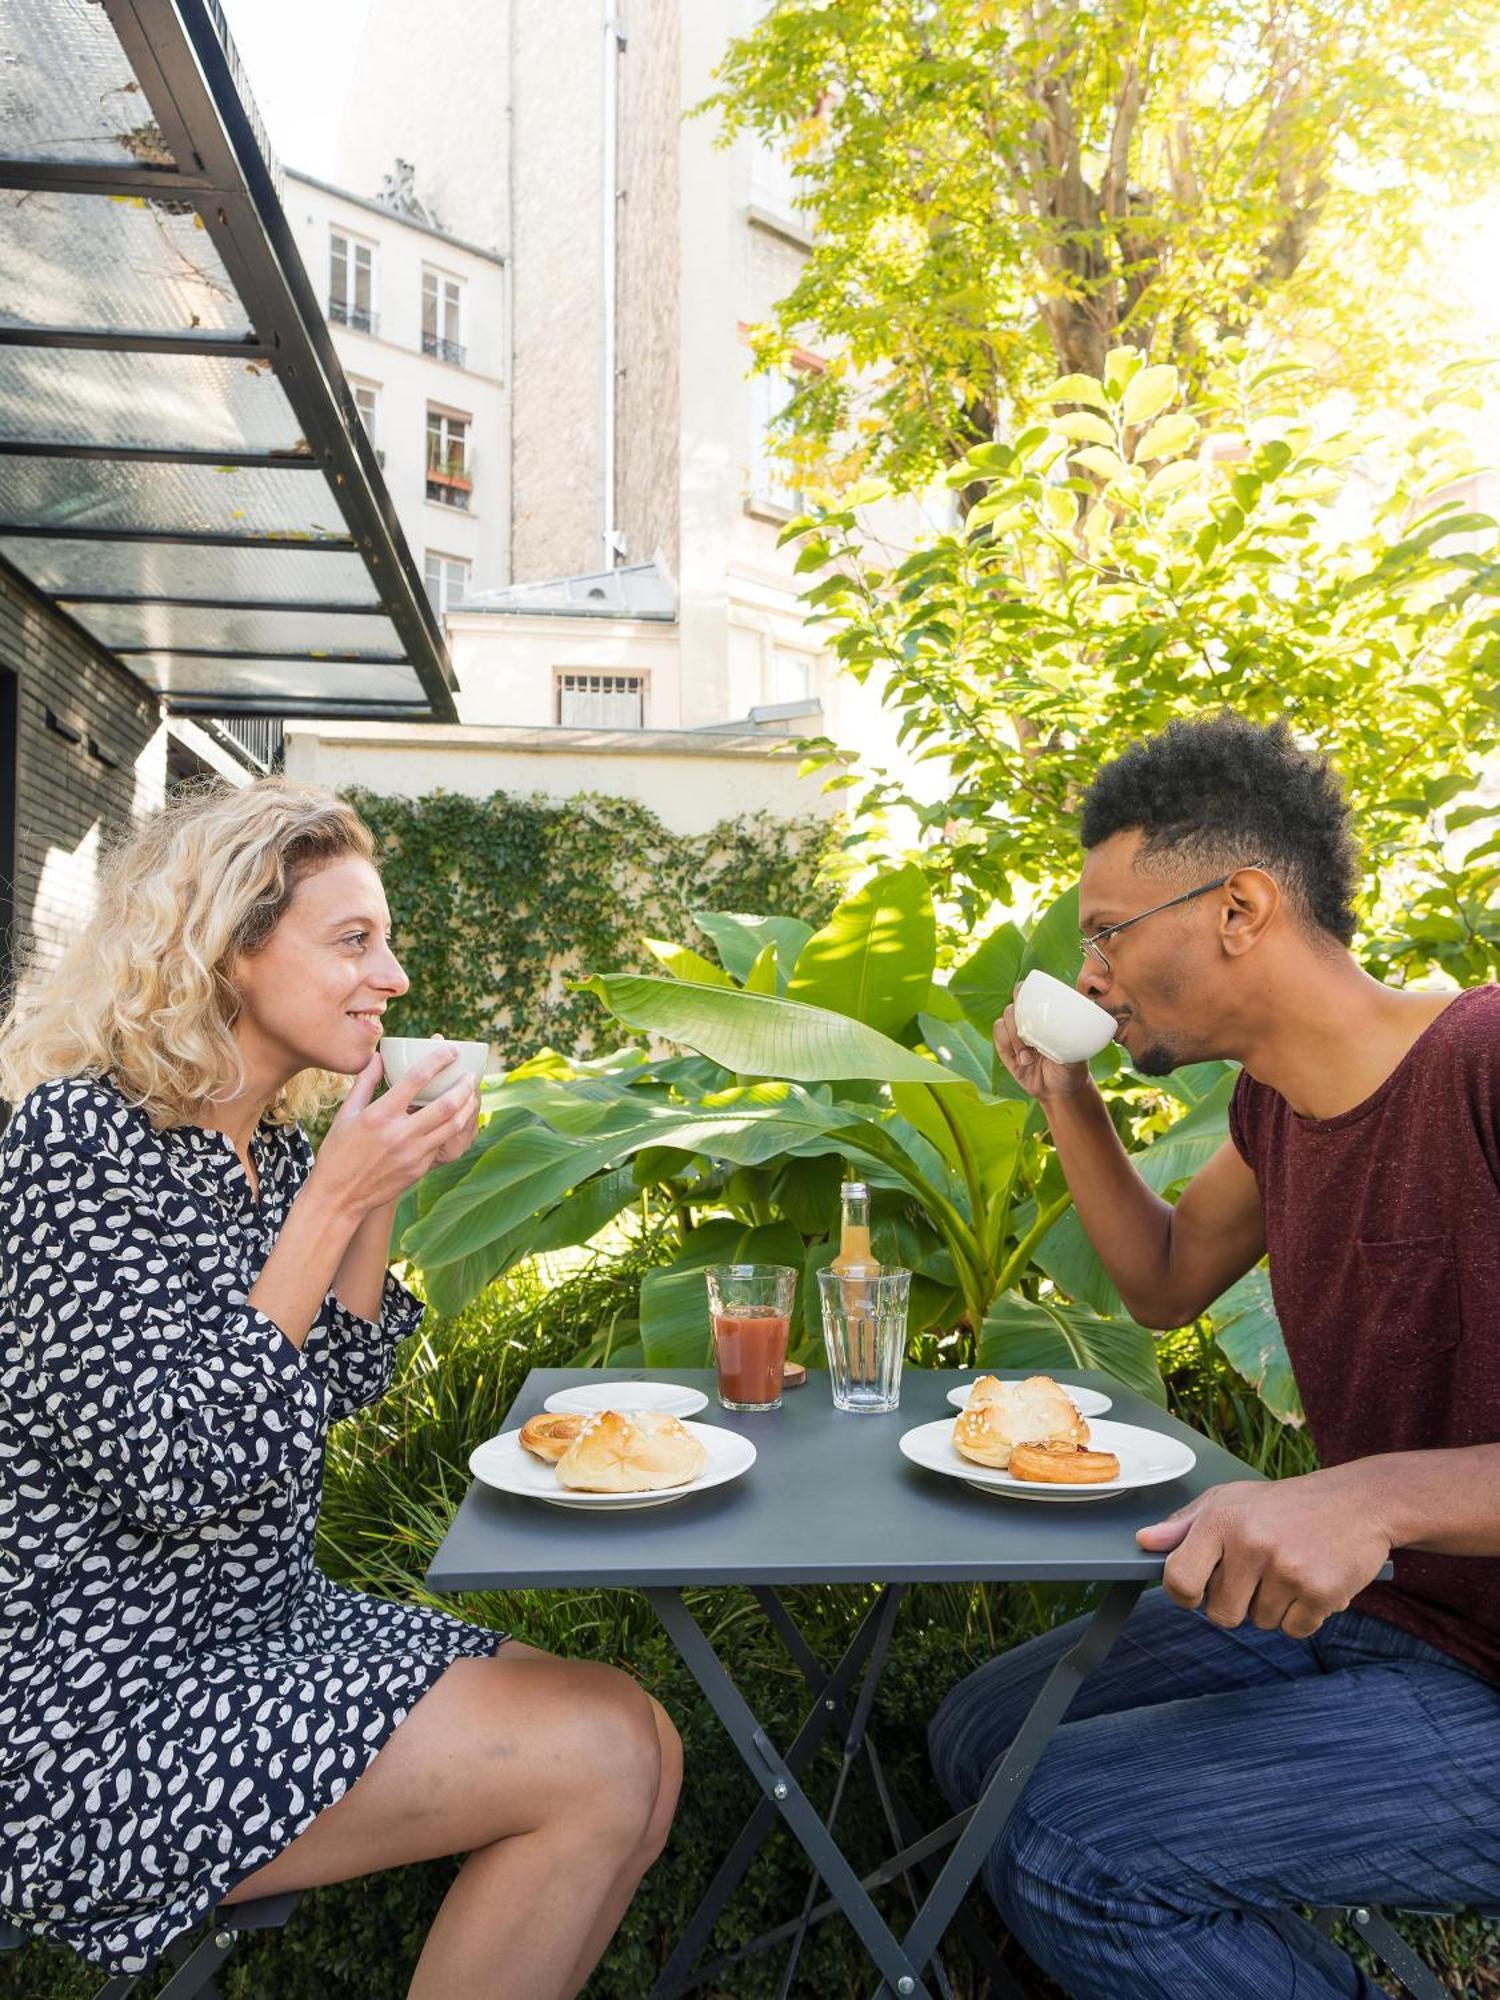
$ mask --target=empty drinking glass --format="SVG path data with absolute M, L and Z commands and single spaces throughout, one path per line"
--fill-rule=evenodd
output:
M 910 1271 L 889 1269 L 865 1272 L 856 1267 L 840 1272 L 826 1270 L 819 1273 L 823 1326 L 835 1407 L 852 1413 L 884 1413 L 898 1409 L 907 1324 Z

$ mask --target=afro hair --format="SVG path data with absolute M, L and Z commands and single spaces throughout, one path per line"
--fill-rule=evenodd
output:
M 1262 727 L 1227 709 L 1210 716 L 1176 720 L 1102 769 L 1082 801 L 1081 841 L 1088 850 L 1122 831 L 1138 830 L 1145 836 L 1139 857 L 1144 868 L 1172 872 L 1186 864 L 1218 871 L 1259 862 L 1278 878 L 1285 895 L 1303 920 L 1348 947 L 1355 933 L 1354 898 L 1361 864 L 1341 783 L 1326 760 L 1299 748 L 1284 720 Z

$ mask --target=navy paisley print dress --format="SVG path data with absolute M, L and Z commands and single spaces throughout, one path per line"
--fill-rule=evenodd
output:
M 262 1123 L 252 1142 L 260 1202 L 228 1137 L 192 1125 L 159 1131 L 108 1082 L 64 1078 L 31 1091 L 0 1138 L 0 1915 L 120 1975 L 143 1970 L 236 1883 L 276 1856 L 357 1779 L 400 1721 L 457 1657 L 493 1655 L 501 1637 L 425 1607 L 405 1606 L 336 1586 L 313 1566 L 326 1426 L 386 1391 L 396 1342 L 416 1329 L 423 1308 L 388 1275 L 377 1326 L 329 1297 L 300 1350 L 246 1301 L 312 1159 L 299 1127 Z

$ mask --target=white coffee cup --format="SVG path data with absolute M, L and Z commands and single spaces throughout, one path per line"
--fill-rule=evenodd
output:
M 419 1104 L 430 1103 L 455 1086 L 467 1075 L 481 1083 L 490 1065 L 490 1044 L 482 1042 L 453 1040 L 442 1035 L 425 1038 L 382 1036 L 379 1049 L 387 1083 L 394 1085 L 432 1053 L 435 1042 L 442 1042 L 455 1051 L 455 1059 L 416 1093 L 413 1102 Z
M 1024 978 L 1014 998 L 1015 1022 L 1021 1040 L 1047 1058 L 1062 1065 L 1084 1062 L 1099 1054 L 1115 1036 L 1117 1024 L 1114 1017 L 1071 986 L 1040 969 L 1034 969 Z

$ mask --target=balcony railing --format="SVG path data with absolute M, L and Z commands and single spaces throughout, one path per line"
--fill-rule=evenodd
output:
M 329 303 L 329 321 L 372 335 L 378 331 L 378 315 L 369 309 L 338 299 L 331 299 Z
M 429 446 L 426 473 L 426 498 L 465 512 L 470 508 L 473 483 L 473 456 L 468 450 L 444 452 Z
M 422 348 L 425 355 L 433 356 L 460 368 L 465 365 L 466 350 L 463 344 L 445 339 L 424 329 L 422 336 Z

